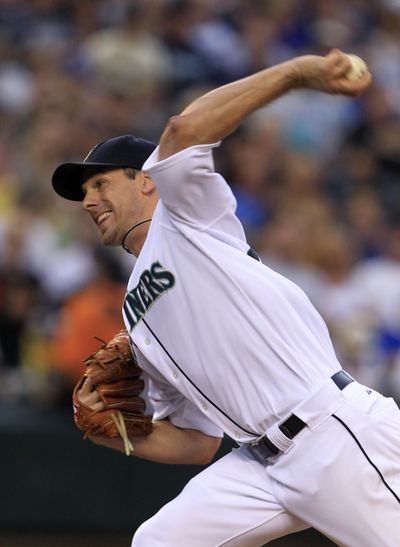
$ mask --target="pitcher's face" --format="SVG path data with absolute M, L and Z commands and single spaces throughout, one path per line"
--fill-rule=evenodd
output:
M 143 220 L 148 215 L 147 210 L 149 209 L 148 196 L 143 190 L 143 186 L 146 176 L 143 171 L 137 171 L 134 179 L 128 177 L 123 168 L 119 168 L 108 172 L 95 174 L 82 184 L 82 189 L 85 195 L 81 206 L 92 218 L 98 228 L 104 245 L 113 246 L 121 245 L 122 240 L 127 231 L 135 224 Z

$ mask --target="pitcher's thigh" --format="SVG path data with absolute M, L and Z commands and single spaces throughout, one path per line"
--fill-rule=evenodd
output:
M 270 486 L 270 481 L 263 467 L 249 456 L 245 450 L 237 449 L 219 460 L 195 477 L 188 483 L 179 496 L 166 505 L 161 510 L 138 529 L 133 539 L 132 547 L 213 547 L 221 546 L 239 547 L 258 547 L 274 539 L 308 527 L 304 522 L 287 512 L 273 495 Z
M 355 404 L 343 406 L 322 426 L 314 431 L 306 431 L 301 441 L 270 470 L 275 494 L 285 506 L 300 518 L 304 519 L 338 544 L 353 547 L 398 547 L 400 543 L 400 412 L 393 402 L 382 398 L 368 413 L 362 413 Z

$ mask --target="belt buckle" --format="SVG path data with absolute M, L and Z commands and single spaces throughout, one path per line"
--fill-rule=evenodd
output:
M 273 457 L 279 454 L 280 450 L 269 440 L 266 434 L 264 434 L 256 440 L 250 443 L 250 447 L 251 451 L 261 463 L 267 463 Z

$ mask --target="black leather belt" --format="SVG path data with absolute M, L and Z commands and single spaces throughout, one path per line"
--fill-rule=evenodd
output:
M 268 438 L 265 434 L 255 442 L 250 444 L 252 451 L 263 460 L 266 460 L 270 457 L 277 455 L 280 451 Z M 301 431 L 305 428 L 307 424 L 294 414 L 291 414 L 284 422 L 279 425 L 279 428 L 286 437 L 292 439 Z M 331 377 L 332 380 L 340 390 L 342 390 L 355 380 L 344 370 L 340 370 Z

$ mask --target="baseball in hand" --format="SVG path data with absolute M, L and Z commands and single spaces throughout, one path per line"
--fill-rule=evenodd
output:
M 365 62 L 358 56 L 354 54 L 346 54 L 351 63 L 351 67 L 346 74 L 346 78 L 351 81 L 354 81 L 360 78 L 367 72 L 368 68 Z

